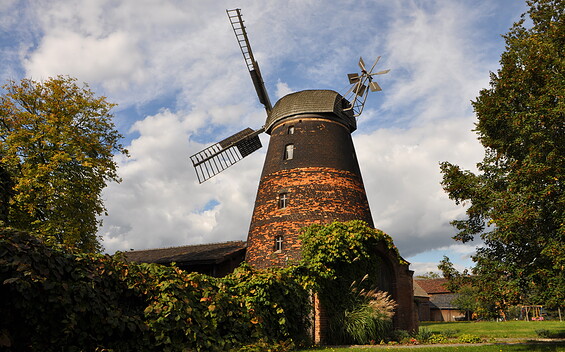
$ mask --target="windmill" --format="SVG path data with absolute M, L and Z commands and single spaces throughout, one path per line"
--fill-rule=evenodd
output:
M 247 128 L 206 148 L 190 157 L 196 172 L 198 180 L 202 183 L 226 169 L 262 147 L 259 135 L 266 131 L 266 125 L 258 129 Z M 271 114 L 272 107 L 258 64 L 253 55 L 240 9 L 225 10 L 226 11 L 240 48 L 247 68 L 249 72 L 259 100 L 264 106 L 268 117 L 267 123 Z M 352 110 L 354 118 L 361 114 L 369 91 L 381 91 L 381 87 L 373 80 L 373 76 L 389 73 L 390 69 L 374 73 L 372 72 L 380 58 L 379 56 L 369 71 L 366 70 L 363 58 L 359 59 L 360 74 L 348 74 L 349 81 L 351 87 L 345 95 L 346 101 L 349 101 L 349 106 L 345 106 L 344 111 Z
M 360 73 L 348 74 L 351 87 L 345 96 L 331 90 L 306 90 L 288 94 L 271 105 L 257 62 L 253 55 L 240 10 L 227 10 L 227 14 L 235 34 L 260 102 L 264 105 L 267 115 L 264 125 L 258 129 L 247 128 L 191 156 L 200 184 L 262 147 L 258 136 L 263 132 L 270 135 L 268 148 L 259 183 L 247 239 L 246 262 L 257 268 L 287 265 L 301 259 L 301 245 L 298 235 L 303 227 L 314 223 L 325 224 L 337 221 L 362 220 L 373 227 L 373 222 L 351 134 L 357 129 L 356 119 L 361 113 L 369 92 L 382 90 L 374 78 L 390 71 L 373 72 L 379 59 L 367 71 L 363 58 L 359 58 Z M 378 271 L 379 289 L 389 292 L 398 304 L 394 327 L 412 331 L 416 325 L 413 307 L 412 272 L 384 243 L 382 248 L 375 249 L 382 259 Z M 319 341 L 320 335 L 313 340 Z
M 381 87 L 374 80 L 374 76 L 385 74 L 390 70 L 372 72 L 380 59 L 377 59 L 368 71 L 362 58 L 358 62 L 361 72 L 347 75 L 351 86 L 346 94 L 347 98 L 332 90 L 306 90 L 285 95 L 272 107 L 258 64 L 253 55 L 240 8 L 226 11 L 260 102 L 264 105 L 267 115 L 265 123 L 260 129 L 247 128 L 206 148 L 190 157 L 201 184 L 262 147 L 259 135 L 264 132 L 270 135 L 269 145 L 259 185 L 248 236 L 247 262 L 260 267 L 283 265 L 300 257 L 300 244 L 297 235 L 301 228 L 312 223 L 327 223 L 333 221 L 363 220 L 372 226 L 373 222 L 351 135 L 357 129 L 356 118 L 361 114 L 369 91 L 380 91 Z

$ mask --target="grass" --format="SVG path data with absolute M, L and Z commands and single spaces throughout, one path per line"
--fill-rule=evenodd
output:
M 565 342 L 545 343 L 526 342 L 529 340 L 541 338 L 536 331 L 544 330 L 556 336 L 565 336 L 565 322 L 553 321 L 509 321 L 507 322 L 465 322 L 421 323 L 419 327 L 428 329 L 431 333 L 448 335 L 455 337 L 465 334 L 476 335 L 490 342 L 498 341 L 501 343 L 488 345 L 467 345 L 445 346 L 438 344 L 431 346 L 390 346 L 386 345 L 378 346 L 332 347 L 325 347 L 301 351 L 341 352 L 373 352 L 398 350 L 400 352 L 435 352 L 454 351 L 465 352 L 469 351 L 488 352 L 522 352 L 531 351 L 565 352 Z M 505 343 L 502 339 L 510 339 L 514 342 L 523 341 L 519 344 Z M 453 344 L 458 341 L 452 340 Z
M 511 338 L 538 338 L 537 330 L 546 330 L 557 333 L 565 333 L 565 322 L 553 321 L 518 321 L 496 322 L 488 322 L 457 322 L 421 323 L 419 327 L 424 327 L 430 330 L 434 333 L 442 333 L 446 331 L 457 331 L 458 334 L 471 334 L 490 339 Z
M 465 352 L 540 352 L 565 352 L 565 345 L 537 344 L 523 344 L 515 345 L 485 345 L 475 346 L 471 345 L 467 346 L 450 346 L 418 347 L 390 347 L 386 346 L 380 347 L 370 347 L 332 348 L 325 348 L 308 350 L 306 351 L 333 352 L 378 352 L 387 351 L 410 352 L 446 352 L 450 351 Z

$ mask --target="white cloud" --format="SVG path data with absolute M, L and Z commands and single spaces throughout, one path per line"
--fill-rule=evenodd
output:
M 355 140 L 358 156 L 376 227 L 381 229 L 393 237 L 406 256 L 452 242 L 453 230 L 448 222 L 463 215 L 464 210 L 453 203 L 442 190 L 439 162 L 449 160 L 471 164 L 480 157 L 481 149 L 473 134 L 469 131 L 472 125 L 472 117 L 444 121 L 440 124 L 430 123 L 409 129 L 381 129 L 371 133 L 356 136 Z
M 131 155 L 130 159 L 120 158 L 120 175 L 123 179 L 122 184 L 113 184 L 104 191 L 104 195 L 110 217 L 104 219 L 104 226 L 101 231 L 107 251 L 149 248 L 186 244 L 245 239 L 259 175 L 258 171 L 264 155 L 257 153 L 245 159 L 247 167 L 239 164 L 201 185 L 197 181 L 188 157 L 205 146 L 188 139 L 193 132 L 193 114 L 176 114 L 168 110 L 164 110 L 156 115 L 147 117 L 135 123 L 131 128 L 141 136 L 134 139 L 128 149 Z M 251 180 L 242 183 L 241 180 Z
M 55 32 L 44 37 L 39 47 L 25 64 L 29 75 L 37 79 L 43 79 L 64 73 L 87 82 L 104 82 L 104 86 L 110 91 L 128 90 L 131 83 L 139 83 L 144 81 L 144 75 L 140 65 L 143 60 L 141 54 L 125 32 L 115 32 L 105 37 L 99 38 L 91 36 L 85 36 L 71 32 Z
M 453 204 L 441 189 L 438 162 L 447 160 L 471 169 L 482 157 L 482 151 L 472 131 L 474 119 L 469 101 L 488 83 L 488 70 L 495 70 L 502 46 L 499 32 L 490 32 L 484 23 L 510 24 L 524 8 L 513 1 L 493 2 L 484 0 L 471 3 L 462 1 L 396 2 L 382 1 L 354 3 L 304 1 L 283 3 L 254 0 L 231 1 L 122 0 L 58 0 L 31 3 L 17 8 L 17 21 L 0 14 L 0 24 L 17 39 L 1 52 L 10 59 L 3 76 L 22 68 L 35 79 L 64 73 L 89 83 L 94 91 L 120 104 L 116 117 L 128 141 L 131 159 L 118 158 L 123 184 L 111 184 L 104 192 L 109 215 L 101 231 L 107 251 L 136 249 L 246 238 L 264 155 L 263 149 L 199 186 L 188 157 L 199 150 L 246 127 L 260 128 L 266 116 L 258 101 L 224 10 L 241 6 L 254 51 L 269 91 L 280 97 L 294 90 L 327 88 L 342 92 L 347 83 L 346 74 L 355 71 L 359 55 L 368 61 L 382 54 L 378 69 L 391 68 L 391 74 L 377 78 L 384 91 L 370 97 L 354 137 L 375 224 L 394 238 L 404 257 L 452 244 L 453 229 L 447 223 L 464 212 Z
M 279 81 L 276 86 L 276 95 L 278 99 L 282 98 L 282 97 L 291 93 L 293 93 L 293 91 L 289 86 L 287 83 Z

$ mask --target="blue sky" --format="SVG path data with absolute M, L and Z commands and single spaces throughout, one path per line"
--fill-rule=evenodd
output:
M 116 157 L 123 183 L 111 185 L 103 192 L 108 212 L 99 234 L 107 252 L 245 239 L 266 147 L 200 186 L 188 157 L 206 146 L 244 128 L 261 128 L 266 115 L 256 96 L 225 12 L 228 8 L 241 8 L 255 55 L 273 103 L 285 94 L 304 89 L 332 89 L 345 94 L 347 87 L 347 73 L 356 72 L 359 55 L 369 62 L 382 55 L 378 68 L 392 71 L 378 79 L 383 91 L 370 96 L 353 136 L 375 224 L 392 237 L 416 274 L 437 270 L 437 262 L 446 254 L 461 268 L 470 266 L 474 246 L 455 243 L 450 221 L 464 216 L 464 208 L 453 204 L 440 187 L 439 161 L 449 161 L 472 171 L 484 154 L 472 130 L 475 119 L 470 103 L 489 82 L 489 71 L 496 71 L 505 44 L 501 37 L 526 9 L 525 1 L 499 0 L 300 1 L 92 0 L 0 0 L 0 74 L 3 81 L 27 77 L 39 80 L 60 74 L 73 76 L 119 106 L 114 110 L 115 122 L 125 139 L 131 158 Z M 268 136 L 262 135 L 263 146 L 268 143 Z

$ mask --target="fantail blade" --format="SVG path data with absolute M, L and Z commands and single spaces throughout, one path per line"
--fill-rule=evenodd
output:
M 365 64 L 361 56 L 358 63 L 358 64 L 362 71 L 366 71 Z
M 370 82 L 369 85 L 371 91 L 373 92 L 378 91 L 382 91 L 381 87 L 379 86 L 377 82 Z
M 357 96 L 362 96 L 364 94 L 367 87 L 365 85 L 361 84 L 357 84 L 357 86 L 355 88 L 355 94 L 359 95 Z
M 379 61 L 381 57 L 382 56 L 378 56 L 374 63 L 373 64 L 369 72 L 370 75 L 372 71 Z
M 359 82 L 360 78 L 358 74 L 356 73 L 352 73 L 347 75 L 349 80 L 350 85 L 351 84 Z
M 375 73 L 370 74 L 370 76 L 385 74 L 391 71 L 389 70 L 391 69 L 387 69 L 387 70 L 380 71 Z

